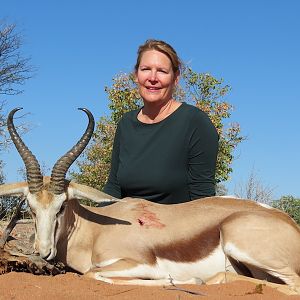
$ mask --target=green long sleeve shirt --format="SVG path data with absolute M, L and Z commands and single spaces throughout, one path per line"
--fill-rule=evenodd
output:
M 180 203 L 203 197 L 215 195 L 215 178 L 216 160 L 218 149 L 218 135 L 216 129 L 207 115 L 199 109 L 187 103 L 183 103 L 178 109 L 162 121 L 154 124 L 147 124 L 140 122 L 137 118 L 139 110 L 135 110 L 125 114 L 118 125 L 113 146 L 111 168 L 109 178 L 104 188 L 105 192 L 117 198 L 131 197 L 147 199 L 154 202 L 166 204 Z

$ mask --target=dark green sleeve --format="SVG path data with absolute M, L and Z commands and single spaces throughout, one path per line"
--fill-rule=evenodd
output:
M 120 185 L 119 184 L 117 179 L 117 175 L 119 164 L 120 141 L 120 128 L 118 125 L 115 135 L 112 153 L 111 162 L 110 174 L 109 175 L 108 180 L 104 187 L 103 191 L 108 194 L 119 199 L 122 198 Z
M 192 123 L 189 145 L 188 166 L 188 177 L 190 196 L 191 200 L 203 197 L 215 195 L 215 177 L 218 148 L 218 135 L 216 129 L 207 115 L 202 112 L 196 115 Z

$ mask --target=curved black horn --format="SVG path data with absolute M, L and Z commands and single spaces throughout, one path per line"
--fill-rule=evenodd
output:
M 89 142 L 92 136 L 94 129 L 95 122 L 92 113 L 88 109 L 84 108 L 77 108 L 83 111 L 87 114 L 89 121 L 88 125 L 85 132 L 75 146 L 74 146 L 64 155 L 56 162 L 52 170 L 50 182 L 49 190 L 55 194 L 62 194 L 65 190 L 65 177 L 68 170 L 72 164 L 82 152 L 85 148 Z
M 43 185 L 43 177 L 40 170 L 40 166 L 36 158 L 28 148 L 22 140 L 17 132 L 15 127 L 13 123 L 13 117 L 16 112 L 23 108 L 14 108 L 9 114 L 7 120 L 7 125 L 10 136 L 25 165 L 29 189 L 31 193 L 37 193 L 42 189 Z

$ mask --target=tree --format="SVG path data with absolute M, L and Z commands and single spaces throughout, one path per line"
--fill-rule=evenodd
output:
M 112 87 L 104 87 L 110 101 L 109 106 L 112 114 L 108 117 L 102 117 L 97 123 L 96 129 L 93 136 L 91 144 L 84 152 L 80 161 L 76 161 L 79 167 L 79 172 L 71 172 L 71 177 L 79 182 L 101 190 L 107 180 L 110 168 L 111 153 L 113 146 L 113 141 L 117 124 L 124 113 L 131 110 L 138 108 L 142 102 L 139 96 L 135 82 L 132 74 L 126 74 L 120 73 L 112 79 L 113 83 Z
M 30 58 L 23 56 L 21 52 L 22 42 L 22 38 L 21 33 L 17 32 L 15 24 L 8 24 L 0 20 L 0 137 L 1 135 L 0 144 L 0 151 L 4 149 L 10 142 L 10 140 L 6 133 L 6 119 L 4 111 L 6 103 L 6 99 L 3 99 L 3 95 L 9 96 L 10 95 L 15 95 L 23 92 L 22 85 L 30 78 L 31 78 L 34 70 L 30 63 Z M 20 125 L 19 131 L 22 132 L 26 130 L 26 126 Z
M 231 114 L 232 106 L 223 99 L 230 90 L 229 86 L 223 84 L 223 80 L 219 80 L 208 74 L 194 72 L 190 67 L 184 67 L 181 77 L 181 82 L 174 94 L 174 98 L 180 101 L 185 101 L 193 104 L 207 113 L 214 124 L 219 134 L 219 152 L 217 161 L 216 182 L 218 183 L 227 180 L 232 171 L 231 166 L 234 156 L 234 150 L 239 143 L 245 138 L 240 135 L 240 128 L 238 124 L 227 124 L 227 128 L 224 120 L 229 118 Z M 125 74 L 121 73 L 114 77 L 112 87 L 106 87 L 105 90 L 108 95 L 111 114 L 109 117 L 103 117 L 98 121 L 91 145 L 86 149 L 81 160 L 77 162 L 79 168 L 79 172 L 74 172 L 70 175 L 77 181 L 97 188 L 102 189 L 107 179 L 110 167 L 110 161 L 114 135 L 117 124 L 124 113 L 137 108 L 141 106 L 142 102 L 138 93 L 133 74 Z
M 216 186 L 216 196 L 224 196 L 228 195 L 228 191 L 224 184 L 220 183 L 217 183 Z
M 30 59 L 23 56 L 21 52 L 22 42 L 22 35 L 18 32 L 17 32 L 15 24 L 8 24 L 0 20 L 0 153 L 9 145 L 11 141 L 6 131 L 6 116 L 5 112 L 6 100 L 2 96 L 9 96 L 18 94 L 23 92 L 21 87 L 30 77 L 31 79 L 34 70 L 30 63 Z M 0 198 L 0 214 L 9 212 L 15 199 L 16 198 L 13 197 L 9 198 Z M 5 179 L 3 171 L 4 162 L 0 159 L 0 180 L 2 184 Z M 22 134 L 28 130 L 28 125 L 22 124 L 18 126 L 18 131 Z
M 296 198 L 290 195 L 286 196 L 282 196 L 279 200 L 273 202 L 273 207 L 282 210 L 288 214 L 291 217 L 300 225 L 300 199 L 298 198 Z
M 251 199 L 258 202 L 267 204 L 272 205 L 273 201 L 273 192 L 274 188 L 270 187 L 263 183 L 263 182 L 258 176 L 257 172 L 253 169 L 252 169 L 246 182 L 238 184 L 235 189 L 235 195 L 240 198 L 249 199 Z
M 230 123 L 226 128 L 225 119 L 230 118 L 233 109 L 232 105 L 225 101 L 223 99 L 231 89 L 229 85 L 223 85 L 223 79 L 218 79 L 207 73 L 198 73 L 194 71 L 189 67 L 183 69 L 182 77 L 184 81 L 183 92 L 186 101 L 190 102 L 208 114 L 208 115 L 217 129 L 219 136 L 219 149 L 217 161 L 216 182 L 219 183 L 229 179 L 229 175 L 232 171 L 231 165 L 234 158 L 234 151 L 237 146 L 244 138 L 240 133 L 240 127 L 238 123 Z
M 22 38 L 20 34 L 16 30 L 15 24 L 7 24 L 0 20 L 0 95 L 14 95 L 23 92 L 19 85 L 23 85 L 27 79 L 31 78 L 33 69 L 29 63 L 31 58 L 24 58 L 20 51 L 22 44 Z

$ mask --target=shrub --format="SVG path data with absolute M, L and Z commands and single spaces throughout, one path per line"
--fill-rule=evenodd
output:
M 273 207 L 277 208 L 285 212 L 291 217 L 300 225 L 300 199 L 298 198 L 296 198 L 290 195 L 286 196 L 282 196 L 279 200 L 273 202 Z

